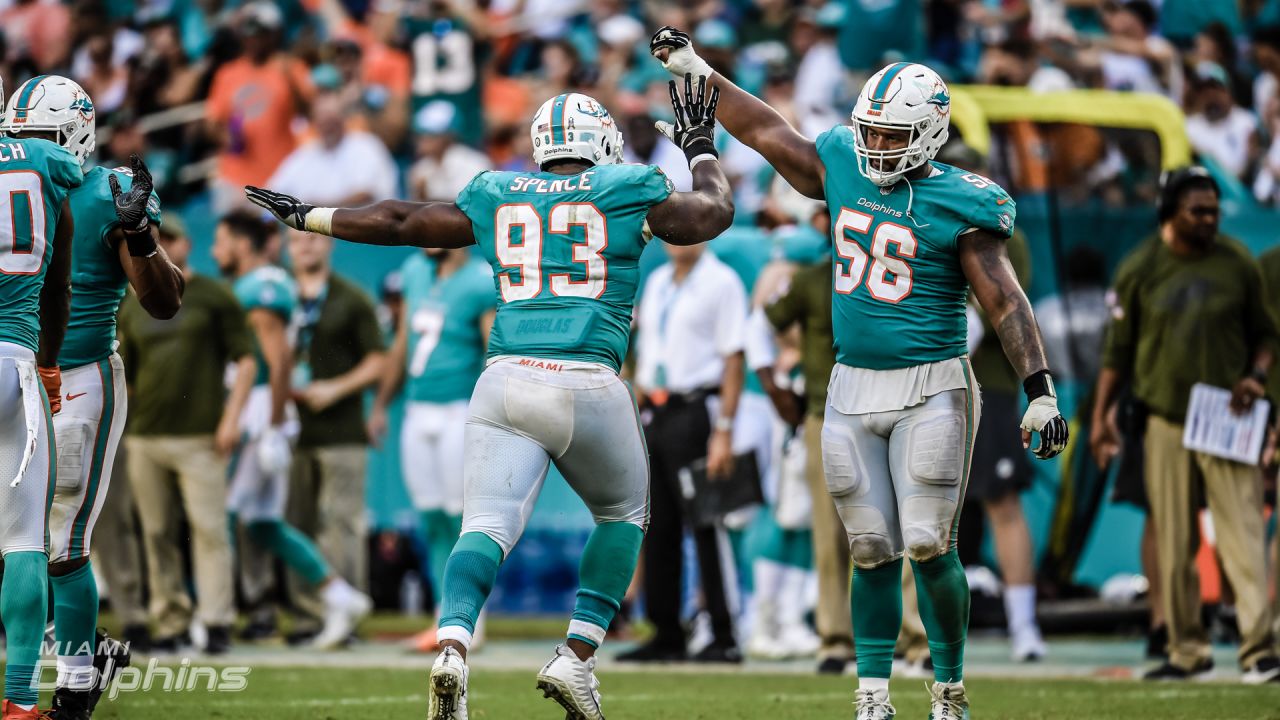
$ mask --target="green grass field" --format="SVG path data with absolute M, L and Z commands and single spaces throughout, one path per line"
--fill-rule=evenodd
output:
M 333 720 L 423 718 L 426 712 L 425 675 L 424 671 L 270 667 L 253 669 L 245 692 L 216 694 L 206 692 L 123 694 L 114 703 L 102 703 L 94 717 L 146 720 L 271 718 L 275 720 Z M 1139 717 L 1166 720 L 1280 719 L 1280 688 L 1247 688 L 1236 684 L 1149 685 L 1131 681 L 1002 680 L 982 678 L 969 681 L 975 720 L 1134 720 Z M 813 718 L 852 719 L 852 679 L 791 674 L 655 672 L 607 673 L 602 675 L 605 709 L 609 720 L 807 720 Z M 470 717 L 477 720 L 563 718 L 563 711 L 533 688 L 534 671 L 480 671 L 472 673 Z M 894 681 L 893 692 L 899 718 L 926 718 L 928 713 L 924 681 Z

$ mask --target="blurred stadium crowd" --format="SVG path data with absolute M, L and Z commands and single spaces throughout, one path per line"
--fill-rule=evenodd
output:
M 167 210 L 204 197 L 212 211 L 185 224 L 208 226 L 244 207 L 243 186 L 260 185 L 321 205 L 350 206 L 387 198 L 450 201 L 476 173 L 489 168 L 533 170 L 528 123 L 539 103 L 564 91 L 584 92 L 604 103 L 622 127 L 629 160 L 661 166 L 680 189 L 689 189 L 689 172 L 680 150 L 659 139 L 652 122 L 670 119 L 666 73 L 648 54 L 648 35 L 663 24 L 691 29 L 701 53 L 715 69 L 762 97 L 810 137 L 845 120 L 865 79 L 886 63 L 906 58 L 927 63 L 950 82 L 1025 87 L 1037 93 L 1090 88 L 1162 94 L 1185 111 L 1187 136 L 1202 161 L 1243 184 L 1264 205 L 1280 201 L 1280 1 L 1128 0 L 288 0 L 244 3 L 233 0 L 0 0 L 0 73 L 12 88 L 35 74 L 63 73 L 82 84 L 98 108 L 98 163 L 121 165 L 133 152 L 145 156 Z M 804 507 L 781 507 L 773 527 L 745 534 L 746 520 L 727 524 L 741 584 L 758 590 L 751 604 L 707 590 L 689 595 L 692 606 L 723 606 L 769 630 L 754 646 L 748 629 L 738 637 L 761 654 L 823 654 L 842 668 L 852 651 L 838 565 L 839 524 Z M 769 237 L 761 262 L 725 260 L 744 276 L 736 341 L 718 334 L 712 356 L 745 352 L 748 370 L 796 364 L 796 346 L 758 363 L 752 358 L 750 309 L 775 304 L 788 282 L 760 269 L 777 257 L 798 267 L 823 259 L 826 214 L 782 185 L 762 157 L 721 133 L 722 158 L 735 190 L 738 222 Z M 1041 656 L 1027 525 L 1015 493 L 1028 483 L 1025 456 L 1004 470 L 995 457 L 983 471 L 1001 476 L 992 490 L 972 495 L 987 510 L 1007 591 L 1003 609 L 1021 660 Z M 1054 331 L 1045 320 L 1071 299 L 1038 307 L 1056 371 L 1085 381 L 1097 373 L 1106 314 L 1100 260 L 1083 253 L 1070 258 L 1065 275 L 1077 292 L 1073 335 Z M 139 644 L 148 625 L 170 647 L 193 611 L 175 580 L 159 594 L 151 567 L 151 613 L 143 611 L 142 570 L 100 543 L 109 594 Z M 1157 198 L 1155 177 L 1134 180 L 1130 171 L 1143 145 L 1085 144 L 1076 193 L 1118 205 Z M 276 627 L 258 568 L 241 572 L 241 609 L 256 611 L 245 638 L 270 635 Z M 799 425 L 803 410 L 786 413 L 787 395 L 748 374 L 746 411 L 770 413 L 769 395 L 786 425 Z M 805 487 L 802 441 L 766 466 L 766 497 L 780 505 L 786 462 Z M 722 638 L 713 616 L 693 625 L 708 659 L 734 660 L 736 639 Z M 366 527 L 357 521 L 320 540 L 327 556 L 361 554 Z M 361 350 L 333 374 L 352 372 L 366 355 L 381 351 L 359 298 L 352 300 Z M 1018 398 L 997 344 L 985 354 L 998 367 L 978 371 L 984 387 Z M 363 487 L 327 496 L 308 475 L 293 485 L 320 505 L 348 508 Z M 222 512 L 214 495 L 187 500 L 187 522 L 200 544 L 198 515 Z M 926 662 L 922 634 L 907 626 L 902 648 L 908 662 Z M 364 560 L 328 558 L 356 585 L 368 584 Z M 767 317 L 779 330 L 801 320 L 807 310 L 794 302 Z M 148 548 L 162 547 L 169 526 L 142 517 Z M 374 543 L 374 575 L 396 554 L 394 537 Z M 194 551 L 197 590 L 217 584 L 217 569 L 202 571 L 199 546 Z M 313 507 L 302 529 L 323 537 L 326 513 Z M 356 396 L 379 377 L 364 366 L 361 382 L 343 387 L 342 397 Z M 940 158 L 981 170 L 980 161 L 962 148 Z M 380 289 L 392 308 L 403 292 L 397 275 Z M 363 463 L 347 457 L 337 468 L 313 472 L 363 473 Z M 127 504 L 113 532 L 132 535 Z M 339 400 L 315 401 L 296 385 L 300 403 L 328 407 Z M 167 243 L 185 234 L 181 224 L 166 222 Z M 389 343 L 395 315 L 384 313 L 383 343 Z M 362 446 L 363 428 L 335 442 Z M 817 605 L 817 635 L 803 618 Z M 164 513 L 163 505 L 139 506 L 139 513 Z M 823 501 L 820 466 L 813 497 Z M 168 547 L 165 568 L 181 564 Z M 830 271 L 809 277 L 820 289 Z M 810 395 L 810 414 L 823 406 Z M 228 349 L 220 362 L 241 357 Z

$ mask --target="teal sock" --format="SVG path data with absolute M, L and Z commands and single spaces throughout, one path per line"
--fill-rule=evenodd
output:
M 459 538 L 446 563 L 443 599 L 439 615 L 438 628 L 459 626 L 474 634 L 476 621 L 494 585 L 499 567 L 503 559 L 503 550 L 493 539 L 481 532 L 468 532 Z
M 812 547 L 812 530 L 783 530 L 781 534 L 782 544 L 782 550 L 780 559 L 781 563 L 789 566 L 808 570 L 812 569 L 813 562 Z
M 970 607 L 970 596 L 966 577 L 956 550 L 951 551 L 927 562 L 911 562 L 916 581 L 920 613 L 926 632 L 935 674 L 935 680 L 939 682 L 960 682 L 963 678 L 963 660 Z
M 596 525 L 588 539 L 581 558 L 579 589 L 568 632 L 568 638 L 576 639 L 598 648 L 603 641 L 605 633 L 619 610 L 633 575 L 645 533 L 638 525 L 626 522 L 606 522 Z
M 48 597 L 48 557 L 44 552 L 16 551 L 4 556 L 4 581 L 0 596 L 0 617 L 3 621 L 7 635 L 4 698 L 15 704 L 28 707 L 37 704 L 39 691 L 34 685 L 46 624 Z
M 891 673 L 894 650 L 902 623 L 902 597 L 901 593 L 902 559 L 898 558 L 872 569 L 854 568 L 850 595 L 858 677 L 888 679 Z
M 92 656 L 95 648 L 99 601 L 98 591 L 91 564 L 87 562 L 84 566 L 66 575 L 48 577 L 52 585 L 56 644 L 60 656 Z
M 420 515 L 428 559 L 428 565 L 434 601 L 438 609 L 442 601 L 445 570 L 449 556 L 458 539 L 461 528 L 461 516 L 448 514 L 441 509 L 421 511 Z
M 246 524 L 246 531 L 252 542 L 283 560 L 286 566 L 298 574 L 309 584 L 318 585 L 331 575 L 329 566 L 311 539 L 293 527 L 277 519 L 250 522 Z

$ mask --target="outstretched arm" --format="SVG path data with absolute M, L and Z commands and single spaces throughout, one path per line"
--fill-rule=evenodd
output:
M 989 231 L 977 229 L 960 236 L 958 244 L 962 269 L 973 288 L 976 299 L 987 314 L 1001 342 L 1007 357 L 1021 379 L 1030 404 L 1021 424 L 1024 447 L 1029 447 L 1032 431 L 1041 433 L 1041 441 L 1033 451 L 1039 459 L 1048 459 L 1058 454 L 1065 448 L 1068 437 L 1067 425 L 1057 408 L 1056 395 L 1049 372 L 1041 336 L 1029 302 L 1019 283 L 1008 257 L 1005 239 Z
M 670 71 L 679 77 L 689 74 L 708 77 L 720 94 L 721 110 L 716 117 L 728 132 L 740 141 L 758 152 L 798 191 L 811 198 L 824 200 L 825 170 L 813 142 L 802 135 L 771 107 L 713 70 L 694 50 L 689 35 L 671 27 L 664 27 L 654 34 L 650 46 L 651 53 Z
M 113 199 L 114 210 L 120 225 L 111 232 L 109 240 L 117 249 L 121 266 L 138 297 L 143 308 L 153 317 L 160 319 L 171 319 L 179 310 L 185 285 L 184 275 L 169 259 L 157 242 L 157 230 L 151 223 L 153 184 L 152 176 L 141 157 L 134 153 L 131 158 L 131 168 L 127 173 L 133 178 L 128 192 L 123 192 L 115 173 L 108 174 L 108 183 Z
M 715 115 L 720 91 L 712 89 L 707 95 L 709 84 L 705 76 L 698 77 L 696 96 L 692 75 L 685 75 L 683 83 L 683 99 L 674 80 L 668 84 L 675 120 L 674 124 L 656 122 L 657 129 L 683 151 L 688 162 L 693 180 L 693 192 L 670 194 L 665 200 L 651 208 L 646 218 L 650 231 L 665 241 L 675 245 L 690 245 L 714 239 L 733 223 L 734 207 L 730 185 L 718 161 L 718 153 L 714 144 Z
M 250 186 L 244 191 L 250 201 L 268 210 L 288 226 L 363 244 L 390 246 L 409 246 L 439 248 L 460 248 L 475 243 L 470 219 L 453 203 L 386 200 L 359 208 L 332 208 L 316 207 L 285 194 Z

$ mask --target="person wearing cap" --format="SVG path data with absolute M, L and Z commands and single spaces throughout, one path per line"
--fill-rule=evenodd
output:
M 213 637 L 224 640 L 235 617 L 230 540 L 226 521 L 227 461 L 239 437 L 237 421 L 257 371 L 245 314 L 228 288 L 219 281 L 193 271 L 188 264 L 191 242 L 180 219 L 170 212 L 159 230 L 159 243 L 186 278 L 182 307 L 170 320 L 151 318 L 134 294 L 126 296 L 119 313 L 118 332 L 129 392 L 130 416 L 125 439 L 128 456 L 128 476 L 141 525 L 150 597 L 149 613 L 157 649 L 174 651 L 187 644 L 193 608 L 184 577 L 179 517 L 173 510 L 179 503 L 190 531 L 197 616 Z M 226 366 L 234 367 L 231 393 L 223 386 Z
M 210 134 L 220 147 L 217 172 L 213 184 L 214 212 L 220 215 L 244 203 L 242 189 L 247 184 L 259 185 L 266 182 L 297 145 L 292 126 L 295 116 L 305 113 L 314 93 L 311 79 L 303 62 L 286 56 L 279 48 L 283 18 L 280 10 L 274 3 L 258 1 L 245 5 L 238 14 L 238 29 L 243 47 L 243 55 L 219 68 L 213 77 L 207 104 L 207 126 Z
M 340 94 L 326 91 L 317 97 L 311 107 L 311 121 L 317 137 L 289 153 L 271 177 L 270 184 L 292 194 L 315 198 L 320 202 L 342 205 L 360 205 L 397 197 L 397 168 L 390 153 L 378 137 L 368 132 L 347 128 L 347 113 Z
M 1155 535 L 1163 609 L 1168 627 L 1168 659 L 1144 677 L 1155 680 L 1186 680 L 1205 675 L 1213 669 L 1211 646 L 1201 618 L 1200 585 L 1195 563 L 1200 501 L 1207 502 L 1225 575 L 1234 591 L 1241 640 L 1238 655 L 1245 683 L 1280 682 L 1280 661 L 1276 658 L 1269 606 L 1261 476 L 1253 464 L 1245 464 L 1183 447 L 1183 435 L 1193 386 L 1200 383 L 1230 391 L 1232 411 L 1245 412 L 1264 396 L 1280 335 L 1267 308 L 1260 267 L 1242 244 L 1219 233 L 1220 189 L 1206 170 L 1195 166 L 1175 172 L 1165 183 L 1159 208 L 1159 232 L 1140 243 L 1117 269 L 1111 301 L 1111 320 L 1093 408 L 1090 446 L 1097 464 L 1104 468 L 1119 451 L 1119 439 L 1107 416 L 1123 383 L 1130 380 L 1135 399 L 1145 408 L 1145 486 Z
M 417 160 L 408 172 L 409 195 L 416 201 L 452 201 L 477 173 L 492 169 L 492 162 L 487 155 L 459 142 L 459 123 L 462 117 L 453 103 L 443 100 L 435 100 L 421 107 L 413 116 L 413 129 L 416 139 Z
M 1195 78 L 1186 125 L 1187 136 L 1194 150 L 1201 155 L 1212 159 L 1223 171 L 1244 180 L 1259 155 L 1258 122 L 1254 114 L 1236 104 L 1231 92 L 1231 80 L 1223 66 L 1209 61 L 1200 61 L 1195 68 Z

